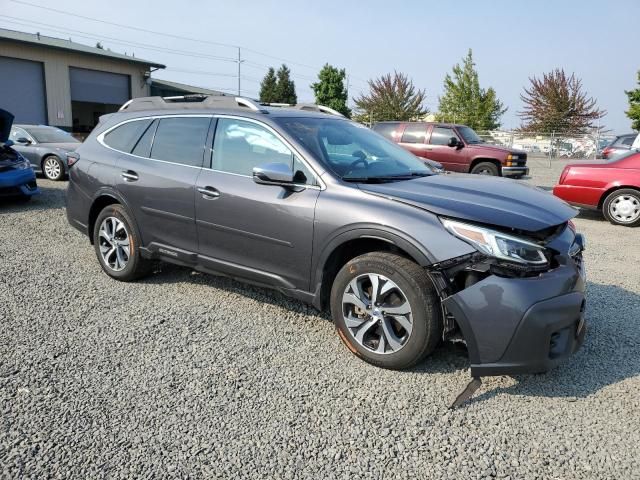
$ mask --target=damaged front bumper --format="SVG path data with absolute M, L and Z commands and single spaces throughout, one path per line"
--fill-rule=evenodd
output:
M 544 372 L 554 367 L 579 349 L 584 340 L 586 329 L 585 312 L 585 279 L 582 261 L 582 243 L 570 253 L 557 255 L 554 268 L 532 276 L 510 277 L 491 273 L 474 283 L 456 291 L 447 288 L 443 266 L 431 270 L 432 277 L 441 294 L 443 309 L 446 317 L 455 319 L 455 325 L 467 345 L 473 377 L 509 374 Z M 577 242 L 582 242 L 582 236 L 576 236 Z

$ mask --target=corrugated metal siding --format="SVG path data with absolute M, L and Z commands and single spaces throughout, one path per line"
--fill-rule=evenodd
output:
M 46 98 L 44 84 L 43 64 L 39 62 L 0 56 L 0 107 L 14 114 L 14 123 L 23 123 L 42 124 L 47 123 L 46 104 Z
M 46 101 L 49 124 L 64 127 L 72 127 L 70 80 L 69 67 L 75 67 L 114 73 L 129 75 L 130 79 L 130 91 L 132 98 L 140 97 L 149 95 L 149 87 L 144 80 L 145 66 L 138 64 L 132 64 L 122 61 L 92 56 L 91 55 L 33 46 L 0 39 L 0 56 L 25 59 L 42 62 L 44 66 Z

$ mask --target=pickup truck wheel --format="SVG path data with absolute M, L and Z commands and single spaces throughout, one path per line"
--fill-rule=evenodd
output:
M 495 176 L 499 176 L 500 174 L 498 167 L 494 163 L 488 162 L 481 162 L 474 166 L 470 173 L 474 174 L 487 175 Z
M 151 268 L 151 261 L 142 257 L 138 248 L 141 244 L 140 238 L 134 225 L 134 221 L 125 208 L 118 204 L 114 204 L 106 207 L 101 211 L 96 220 L 93 235 L 95 251 L 98 259 L 104 271 L 113 278 L 122 281 L 133 281 L 149 273 Z
M 613 192 L 607 196 L 603 204 L 603 213 L 606 219 L 613 224 L 634 227 L 640 225 L 640 192 L 632 189 L 621 189 Z
M 349 350 L 367 362 L 383 368 L 396 369 L 405 369 L 415 365 L 434 350 L 441 336 L 442 324 L 439 299 L 431 282 L 424 269 L 415 263 L 401 256 L 384 252 L 366 254 L 353 259 L 343 266 L 334 280 L 331 295 L 331 312 L 338 334 Z

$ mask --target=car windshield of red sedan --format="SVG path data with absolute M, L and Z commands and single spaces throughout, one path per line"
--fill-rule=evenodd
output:
M 466 143 L 471 144 L 483 143 L 484 141 L 477 134 L 472 128 L 466 126 L 462 126 L 457 128 L 458 131 L 463 138 Z

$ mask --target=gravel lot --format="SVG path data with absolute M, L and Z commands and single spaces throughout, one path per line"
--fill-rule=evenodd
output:
M 408 372 L 383 371 L 359 361 L 342 346 L 327 316 L 276 293 L 166 265 L 151 277 L 137 284 L 117 283 L 102 273 L 89 242 L 67 224 L 64 207 L 64 184 L 39 180 L 43 194 L 26 206 L 14 203 L 0 205 L 0 471 L 3 478 L 187 478 L 444 478 L 640 478 L 640 272 L 640 231 L 611 226 L 597 214 L 582 214 L 575 223 L 587 235 L 588 308 L 589 330 L 584 348 L 565 364 L 546 375 L 488 378 L 470 403 L 452 413 L 446 406 L 469 380 L 468 363 L 463 347 L 443 346 L 420 367 Z M 543 160 L 531 162 L 534 184 L 550 187 L 562 170 L 559 161 L 550 170 Z

